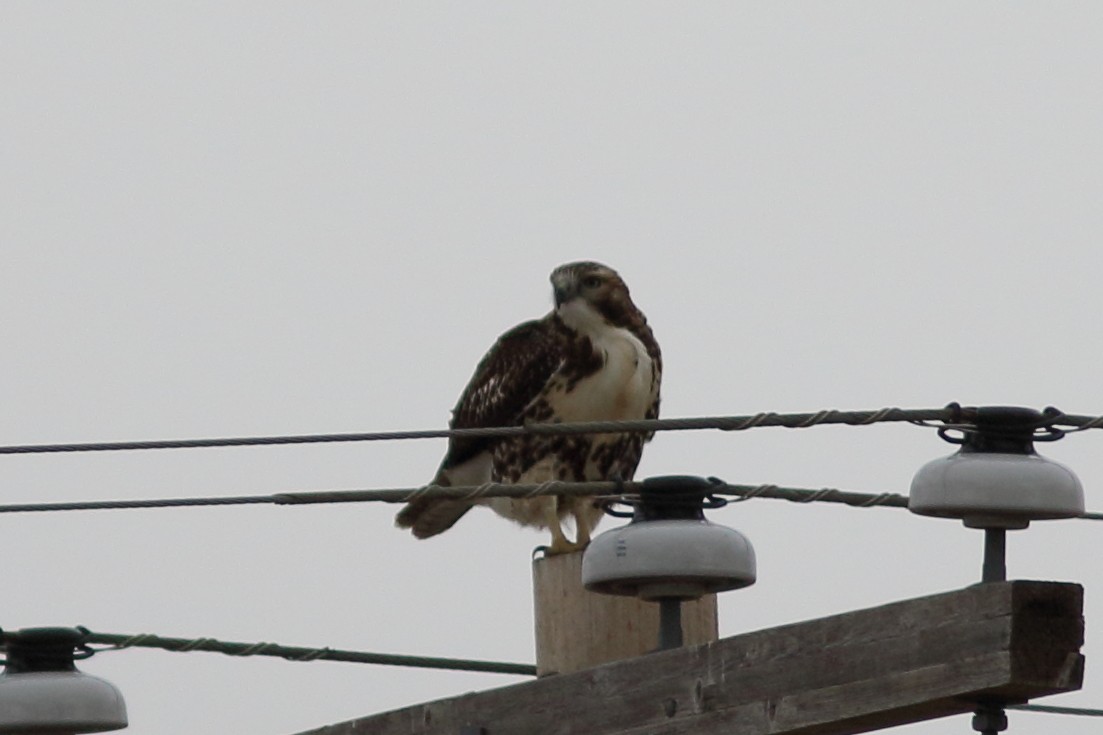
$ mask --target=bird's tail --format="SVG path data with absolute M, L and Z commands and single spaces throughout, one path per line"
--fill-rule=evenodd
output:
M 435 498 L 418 498 L 406 504 L 396 516 L 396 525 L 401 528 L 409 528 L 416 538 L 423 539 L 439 534 L 452 527 L 473 505 L 472 501 Z M 432 484 L 444 486 L 452 485 L 446 473 L 442 469 L 434 479 Z

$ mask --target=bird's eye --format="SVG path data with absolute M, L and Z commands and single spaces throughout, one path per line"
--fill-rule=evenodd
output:
M 600 287 L 602 283 L 601 279 L 595 276 L 585 277 L 582 282 L 584 287 L 592 289 Z

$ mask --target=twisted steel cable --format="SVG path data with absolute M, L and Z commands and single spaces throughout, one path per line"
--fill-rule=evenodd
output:
M 573 482 L 553 481 L 537 484 L 508 484 L 490 483 L 474 486 L 448 486 L 428 485 L 417 487 L 287 492 L 265 495 L 120 500 L 68 501 L 40 503 L 0 504 L 0 513 L 93 510 L 108 510 L 267 504 L 274 505 L 297 505 L 363 502 L 404 503 L 416 498 L 439 498 L 473 500 L 496 497 L 530 498 L 547 495 L 574 496 L 582 495 L 615 498 L 640 494 L 642 482 L 601 481 L 597 482 Z M 760 498 L 778 499 L 801 503 L 823 502 L 864 508 L 877 507 L 907 508 L 908 496 L 891 492 L 869 493 L 831 488 L 813 489 L 781 486 L 773 484 L 732 484 L 711 477 L 713 495 L 736 497 L 741 500 Z M 1090 520 L 1103 520 L 1103 513 L 1088 512 L 1079 517 Z
M 108 442 L 17 445 L 0 446 L 0 454 L 25 454 L 255 446 L 450 438 L 505 437 L 527 434 L 553 435 L 622 432 L 642 432 L 704 430 L 738 431 L 761 427 L 805 428 L 829 424 L 866 425 L 883 422 L 953 421 L 962 410 L 948 407 L 939 409 L 912 409 L 886 408 L 869 411 L 849 411 L 825 410 L 812 413 L 782 414 L 771 412 L 748 415 L 653 419 L 630 421 L 609 421 L 535 424 L 497 427 L 276 436 Z M 1098 425 L 1103 425 L 1102 416 Z
M 97 652 L 126 649 L 133 647 L 156 648 L 173 652 L 189 652 L 193 651 L 214 652 L 234 656 L 271 656 L 299 662 L 320 660 L 439 669 L 535 676 L 536 667 L 528 664 L 362 652 L 327 648 L 288 646 L 267 642 L 250 643 L 223 641 L 208 637 L 192 638 L 177 638 L 146 634 L 135 635 L 100 633 L 88 631 L 85 640 L 89 644 L 109 644 L 111 648 L 98 650 Z

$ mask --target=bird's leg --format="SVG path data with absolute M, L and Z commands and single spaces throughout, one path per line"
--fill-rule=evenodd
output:
M 559 499 L 553 495 L 542 499 L 542 510 L 545 522 L 552 534 L 552 544 L 544 549 L 545 556 L 568 553 L 584 548 L 585 544 L 580 545 L 576 542 L 571 542 L 564 534 L 558 511 Z
M 575 520 L 577 532 L 575 541 L 570 541 L 564 534 L 558 510 L 561 498 L 551 497 L 549 502 L 544 503 L 542 509 L 545 521 L 552 533 L 552 545 L 541 548 L 546 556 L 575 552 L 585 549 L 591 541 L 590 537 L 592 526 L 582 509 L 572 509 L 571 513 Z
M 575 548 L 579 550 L 586 548 L 590 542 L 593 530 L 599 522 L 604 513 L 603 507 L 596 498 L 575 498 L 573 503 L 571 512 L 575 520 L 576 530 Z M 619 473 L 614 473 L 611 479 L 617 483 L 617 496 L 622 494 L 623 483 Z M 590 514 L 596 510 L 596 517 Z
M 552 534 L 552 545 L 545 550 L 545 555 L 551 555 L 569 552 L 571 544 L 564 534 L 558 513 L 558 499 L 553 496 L 542 498 L 542 510 L 545 522 Z
M 585 512 L 585 507 L 580 507 L 576 505 L 572 512 L 575 520 L 576 528 L 576 536 L 575 545 L 577 549 L 584 549 L 590 542 L 592 529 L 589 518 Z

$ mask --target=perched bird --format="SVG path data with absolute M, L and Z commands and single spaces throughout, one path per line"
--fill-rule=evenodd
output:
M 596 262 L 576 262 L 557 267 L 550 276 L 556 307 L 545 317 L 520 324 L 502 335 L 480 362 L 452 413 L 451 428 L 508 426 L 538 423 L 644 419 L 658 417 L 661 370 L 661 352 L 647 321 L 631 299 L 626 284 L 614 270 Z M 490 481 L 513 484 L 539 483 L 552 480 L 572 481 L 631 480 L 640 459 L 643 445 L 652 435 L 639 433 L 604 433 L 554 436 L 530 434 L 501 438 L 452 438 L 432 484 L 447 486 L 479 485 Z M 563 553 L 584 548 L 602 514 L 592 497 L 546 496 L 528 499 L 490 498 L 474 501 L 422 497 L 407 504 L 397 515 L 396 525 L 411 529 L 416 538 L 428 538 L 448 529 L 475 504 L 483 504 L 522 525 L 551 529 L 552 542 L 546 553 Z M 565 535 L 560 521 L 571 515 L 576 533 L 573 543 Z

